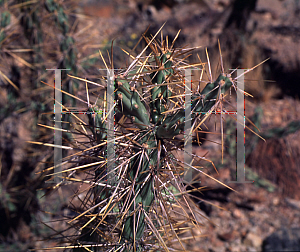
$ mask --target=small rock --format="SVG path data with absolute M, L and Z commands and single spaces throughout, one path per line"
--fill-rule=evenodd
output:
M 243 242 L 244 245 L 253 247 L 257 248 L 261 247 L 263 240 L 257 235 L 251 232 L 249 232 L 246 236 Z
M 230 211 L 220 211 L 219 216 L 219 217 L 228 219 L 231 218 L 231 214 Z
M 245 218 L 245 216 L 243 212 L 242 211 L 238 209 L 234 209 L 233 213 L 233 217 L 238 218 L 236 219 Z
M 272 201 L 272 204 L 275 206 L 277 206 L 279 203 L 280 202 L 279 197 L 274 197 Z
M 231 231 L 226 233 L 220 234 L 218 234 L 218 237 L 220 240 L 228 242 L 228 241 L 231 242 L 235 239 L 236 239 L 236 238 L 238 234 L 236 231 L 232 231 L 231 233 Z

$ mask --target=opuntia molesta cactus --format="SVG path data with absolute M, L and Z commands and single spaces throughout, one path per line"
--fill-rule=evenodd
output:
M 182 162 L 176 158 L 172 152 L 174 148 L 173 139 L 183 134 L 185 129 L 185 106 L 184 101 L 185 77 L 181 68 L 181 60 L 175 55 L 185 55 L 184 49 L 169 49 L 165 40 L 160 44 L 153 39 L 145 39 L 152 51 L 147 57 L 138 56 L 127 70 L 115 72 L 113 77 L 115 107 L 114 112 L 104 108 L 100 108 L 97 104 L 89 107 L 87 112 L 89 121 L 87 125 L 91 133 L 88 137 L 93 146 L 79 153 L 79 158 L 84 163 L 85 155 L 93 156 L 93 161 L 87 160 L 89 167 L 95 164 L 94 177 L 84 181 L 91 184 L 91 190 L 87 197 L 85 210 L 70 222 L 75 223 L 77 220 L 82 234 L 74 243 L 78 250 L 107 251 L 149 251 L 153 245 L 162 250 L 169 251 L 165 241 L 172 234 L 179 242 L 183 246 L 175 227 L 180 224 L 169 214 L 178 212 L 172 209 L 177 206 L 182 209 L 181 217 L 197 226 L 199 225 L 194 213 L 190 217 L 183 208 L 191 209 L 183 178 L 184 170 Z M 207 84 L 201 92 L 193 92 L 191 99 L 191 122 L 194 127 L 210 113 L 221 103 L 225 93 L 234 83 L 228 74 L 221 73 L 215 81 Z M 111 140 L 107 137 L 113 132 L 108 132 L 108 113 L 115 113 L 114 144 L 114 167 L 109 167 L 106 147 Z M 180 204 L 179 198 L 170 192 L 175 187 L 183 199 L 184 204 Z

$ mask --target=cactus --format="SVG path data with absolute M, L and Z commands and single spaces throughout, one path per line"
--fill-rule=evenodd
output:
M 186 132 L 186 108 L 189 104 L 185 104 L 186 79 L 182 69 L 191 68 L 196 64 L 188 65 L 185 61 L 188 49 L 173 49 L 174 41 L 169 48 L 167 39 L 158 43 L 155 38 L 159 32 L 150 39 L 144 36 L 147 46 L 137 57 L 130 56 L 134 61 L 124 70 L 113 70 L 109 68 L 100 52 L 109 74 L 101 77 L 104 82 L 100 84 L 77 77 L 69 76 L 86 83 L 87 101 L 76 98 L 88 105 L 85 116 L 80 118 L 71 112 L 73 119 L 68 132 L 73 140 L 72 145 L 73 153 L 65 159 L 61 177 L 63 181 L 52 188 L 66 185 L 70 182 L 88 184 L 89 190 L 84 190 L 84 199 L 80 190 L 76 193 L 77 203 L 71 202 L 72 210 L 77 215 L 69 220 L 68 224 L 76 229 L 75 238 L 71 240 L 66 236 L 67 241 L 70 245 L 65 247 L 77 252 L 86 251 L 168 251 L 175 239 L 184 252 L 185 247 L 180 237 L 182 233 L 202 226 L 198 218 L 200 214 L 193 201 L 189 198 L 187 188 L 191 188 L 191 183 L 186 181 L 184 177 L 188 167 L 211 178 L 226 187 L 231 188 L 205 173 L 199 168 L 177 158 L 175 151 L 185 151 L 175 141 L 182 143 L 181 138 L 198 129 L 215 110 L 225 110 L 222 106 L 227 91 L 232 87 L 237 90 L 236 81 L 223 71 L 214 81 L 212 77 L 202 90 L 192 88 L 190 108 L 191 112 L 190 117 L 192 128 Z M 97 88 L 93 98 L 89 92 L 87 83 L 96 84 Z M 195 160 L 208 160 L 188 152 Z M 150 51 L 146 56 L 144 54 L 149 47 Z M 204 65 L 201 61 L 202 70 L 205 71 Z M 114 126 L 111 125 L 114 117 Z
M 193 205 L 186 193 L 186 185 L 183 178 L 185 164 L 174 156 L 172 151 L 180 148 L 174 145 L 173 139 L 189 132 L 184 132 L 185 114 L 184 99 L 185 77 L 180 69 L 182 60 L 177 57 L 186 53 L 183 49 L 169 49 L 167 40 L 157 43 L 153 36 L 152 40 L 145 38 L 147 46 L 151 48 L 151 52 L 147 57 L 137 56 L 129 67 L 123 71 L 115 72 L 113 77 L 115 110 L 110 112 L 102 105 L 108 103 L 108 98 L 103 97 L 104 102 L 101 106 L 96 103 L 92 106 L 88 103 L 87 116 L 88 122 L 82 135 L 88 137 L 91 147 L 82 150 L 82 145 L 77 140 L 77 146 L 81 151 L 69 161 L 77 163 L 77 167 L 72 168 L 71 174 L 88 169 L 89 174 L 84 183 L 90 184 L 90 189 L 82 203 L 80 209 L 74 208 L 79 214 L 69 222 L 78 228 L 79 236 L 73 243 L 73 251 L 147 251 L 153 249 L 169 251 L 167 242 L 173 235 L 179 242 L 180 246 L 185 249 L 179 237 L 181 224 L 186 221 L 191 223 L 198 228 L 200 224 L 196 218 L 196 213 L 192 212 L 192 217 L 187 213 L 186 209 L 191 210 Z M 214 82 L 208 83 L 202 91 L 193 93 L 191 105 L 193 128 L 199 127 L 211 112 L 221 103 L 225 93 L 235 83 L 230 77 L 222 72 Z M 115 113 L 114 142 L 115 159 L 110 163 L 107 147 L 109 141 L 108 118 L 110 113 Z M 182 220 L 176 222 L 174 215 L 176 206 L 182 209 Z M 69 175 L 63 177 L 67 180 L 71 179 Z M 110 166 L 113 162 L 114 168 Z

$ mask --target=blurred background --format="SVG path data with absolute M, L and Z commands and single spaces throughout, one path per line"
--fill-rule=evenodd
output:
M 143 40 L 134 48 L 143 33 L 153 35 L 166 22 L 162 32 L 171 42 L 181 30 L 174 46 L 190 48 L 198 47 L 189 58 L 189 63 L 199 63 L 198 54 L 203 62 L 207 62 L 205 51 L 207 47 L 212 67 L 212 74 L 215 79 L 220 71 L 218 40 L 221 46 L 225 71 L 229 73 L 231 69 L 239 68 L 250 69 L 268 58 L 263 64 L 245 76 L 245 91 L 254 96 L 246 98 L 246 115 L 261 131 L 255 130 L 267 141 L 265 142 L 246 129 L 245 146 L 246 180 L 255 182 L 244 184 L 229 184 L 236 179 L 236 140 L 235 136 L 236 122 L 227 116 L 224 128 L 226 145 L 223 164 L 221 160 L 221 146 L 212 142 L 220 142 L 220 135 L 201 134 L 202 145 L 193 147 L 193 152 L 202 155 L 206 154 L 215 164 L 219 171 L 219 175 L 208 169 L 208 173 L 233 187 L 239 194 L 229 191 L 201 177 L 201 186 L 208 185 L 210 189 L 197 196 L 205 200 L 196 202 L 211 221 L 206 223 L 201 234 L 207 236 L 190 242 L 186 247 L 187 251 L 285 251 L 300 249 L 300 143 L 300 0 L 294 0 L 119 0 L 89 0 L 83 1 L 69 0 L 65 1 L 51 0 L 34 1 L 15 0 L 0 0 L 0 201 L 0 251 L 39 251 L 43 248 L 57 245 L 61 238 L 52 229 L 68 228 L 60 222 L 52 224 L 63 216 L 72 214 L 68 209 L 68 197 L 72 196 L 72 190 L 43 195 L 48 192 L 49 184 L 45 183 L 46 178 L 39 172 L 53 164 L 53 147 L 30 144 L 26 141 L 53 143 L 53 130 L 37 125 L 41 124 L 50 125 L 53 120 L 54 90 L 42 82 L 54 85 L 54 72 L 45 69 L 72 69 L 66 73 L 97 82 L 99 78 L 99 68 L 105 68 L 99 54 L 100 49 L 108 63 L 113 40 L 113 60 L 115 68 L 123 67 L 131 63 L 122 48 L 136 56 L 146 44 Z M 79 82 L 62 73 L 62 89 L 85 99 Z M 63 96 L 63 103 L 83 110 L 87 110 L 87 106 L 67 96 Z M 63 137 L 63 145 L 70 141 L 67 134 Z M 246 119 L 246 125 L 254 129 L 253 125 Z M 62 119 L 69 122 L 68 114 Z M 203 202 L 210 201 L 214 206 Z M 197 81 L 197 72 L 193 77 Z M 213 128 L 214 119 L 210 122 Z

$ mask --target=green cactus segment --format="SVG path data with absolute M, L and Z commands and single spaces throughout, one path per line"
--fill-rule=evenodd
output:
M 163 85 L 161 86 L 155 87 L 151 89 L 152 102 L 151 103 L 151 115 L 152 121 L 154 124 L 158 124 L 162 117 L 162 112 L 166 111 L 165 105 L 167 104 L 168 98 L 170 96 L 170 92 L 167 85 Z M 159 59 L 164 70 L 160 70 L 151 74 L 150 76 L 153 84 L 163 84 L 174 72 L 172 68 L 172 61 L 168 59 L 170 58 L 170 53 L 165 53 L 167 54 L 162 54 L 162 55 Z
M 107 129 L 105 121 L 103 121 L 104 117 L 103 110 L 98 107 L 99 106 L 94 105 L 89 107 L 87 113 L 90 129 L 92 132 L 97 144 L 102 143 L 107 140 Z M 102 235 L 99 235 L 99 233 L 95 232 L 93 227 L 99 224 L 94 221 L 88 225 L 81 231 L 81 235 L 78 240 L 80 244 L 92 243 L 95 244 L 100 244 L 106 242 Z M 95 205 L 102 201 L 111 197 L 112 192 L 110 188 L 104 188 L 100 186 L 94 186 L 92 189 L 93 196 L 95 200 Z M 94 182 L 107 181 L 107 166 L 100 166 L 95 169 Z M 106 152 L 106 146 L 103 146 L 98 149 L 93 150 L 97 153 L 98 160 L 103 160 Z M 73 251 L 80 252 L 88 251 L 84 248 L 74 248 Z M 96 252 L 100 250 L 96 247 L 94 248 L 89 248 L 89 252 L 90 251 Z M 105 230 L 105 226 L 100 225 L 98 230 Z M 97 208 L 92 211 L 96 214 L 99 209 Z M 84 221 L 89 221 L 89 218 Z
M 6 35 L 4 31 L 0 31 L 0 43 L 5 39 Z
M 58 5 L 55 0 L 46 0 L 45 3 L 46 9 L 50 12 L 54 12 L 58 7 Z
M 127 81 L 121 80 L 123 81 L 117 80 L 116 79 L 117 88 L 118 88 L 116 92 L 116 99 L 118 100 L 118 104 L 120 109 L 123 114 L 132 119 L 132 122 L 136 124 L 140 129 L 146 129 L 150 126 L 149 116 L 147 112 L 147 110 L 145 106 L 140 99 L 138 92 L 133 88 L 130 88 L 130 87 Z
M 154 200 L 153 175 L 151 172 L 156 170 L 158 154 L 157 145 L 157 141 L 155 138 L 155 131 L 148 133 L 144 133 L 138 142 L 144 149 L 135 159 L 131 161 L 128 172 L 129 172 L 129 179 L 133 186 L 133 192 L 130 201 L 132 203 L 128 211 L 128 216 L 125 221 L 123 229 L 123 235 L 124 239 L 133 242 L 134 238 L 137 241 L 143 237 L 145 227 L 144 212 L 148 213 Z M 131 118 L 133 123 L 142 130 L 147 129 L 151 126 L 148 113 L 146 107 L 141 101 L 139 95 L 135 89 L 130 87 L 129 83 L 125 80 L 116 80 L 117 87 L 116 98 L 118 101 L 119 108 L 123 114 Z M 156 86 L 151 89 L 151 101 L 150 105 L 151 111 L 151 118 L 153 123 L 158 124 L 162 118 L 162 112 L 166 111 L 166 106 L 170 93 L 166 84 L 161 86 Z M 150 76 L 152 80 L 152 84 L 164 84 L 173 73 L 172 62 L 168 59 L 170 54 L 164 54 L 159 58 L 162 70 L 155 71 Z M 137 146 L 136 151 L 140 151 Z
M 61 6 L 60 6 L 57 11 L 57 21 L 62 30 L 64 34 L 68 34 L 67 33 L 69 30 L 68 22 L 68 18 L 65 12 L 64 13 L 64 8 Z
M 58 1 L 50 0 L 46 0 L 45 4 L 46 8 L 50 13 L 57 12 L 56 21 L 61 29 L 62 29 L 64 35 L 66 35 L 69 30 L 68 18 L 65 12 L 63 7 L 58 5 L 57 2 Z
M 192 96 L 192 111 L 199 113 L 207 113 L 213 106 L 216 102 L 219 97 L 220 93 L 223 94 L 233 85 L 231 79 L 227 77 L 222 74 L 220 74 L 216 81 L 213 83 L 208 83 L 202 91 L 200 95 L 198 95 Z
M 145 132 L 137 142 L 144 148 L 144 151 L 131 161 L 128 172 L 130 182 L 133 186 L 133 192 L 130 201 L 132 203 L 128 210 L 129 215 L 124 222 L 123 235 L 124 239 L 131 241 L 141 239 L 143 236 L 145 225 L 144 219 L 145 217 L 143 211 L 148 212 L 154 199 L 154 191 L 152 187 L 153 182 L 153 178 L 150 172 L 150 167 L 155 167 L 157 160 L 157 156 L 156 141 L 153 133 L 148 134 Z M 116 94 L 116 99 L 118 100 L 119 110 L 125 115 L 130 118 L 137 127 L 143 130 L 148 129 L 150 126 L 149 116 L 146 108 L 139 95 L 135 89 L 130 87 L 129 83 L 125 80 L 116 80 L 117 89 Z M 139 151 L 138 146 L 135 151 Z
M 129 172 L 129 178 L 131 182 L 134 186 L 134 192 L 131 198 L 130 202 L 133 202 L 130 207 L 129 211 L 129 215 L 126 220 L 124 225 L 123 234 L 124 238 L 131 241 L 135 238 L 137 241 L 143 237 L 145 226 L 144 218 L 145 218 L 143 211 L 148 212 L 154 200 L 153 178 L 153 174 L 150 172 L 158 169 L 153 169 L 157 164 L 158 153 L 156 141 L 153 134 L 149 135 L 150 134 L 143 133 L 145 134 L 139 142 L 143 147 L 144 151 L 133 160 L 132 160 Z
M 98 143 L 101 143 L 105 138 L 106 140 L 106 126 L 104 121 L 103 123 L 103 112 L 96 106 L 93 106 L 88 108 L 87 116 L 88 114 L 89 123 L 92 132 L 96 139 L 97 144 Z
M 220 92 L 223 94 L 233 85 L 231 80 L 227 77 L 221 74 L 214 83 L 208 83 L 205 87 L 200 94 L 192 96 L 192 111 L 194 112 L 192 115 L 192 121 L 198 113 L 203 114 L 207 113 L 215 104 L 219 96 Z M 182 109 L 177 112 L 177 113 L 166 116 L 162 123 L 157 127 L 156 134 L 157 138 L 172 138 L 179 134 L 184 130 L 185 116 L 185 111 Z
M 4 11 L 1 15 L 1 24 L 0 22 L 1 27 L 5 28 L 6 26 L 10 24 L 10 19 L 11 15 L 8 11 Z
M 135 189 L 141 190 L 140 191 L 138 195 L 135 199 L 135 203 L 134 205 L 136 210 L 134 211 L 133 207 L 131 207 L 131 214 L 126 220 L 124 226 L 123 232 L 124 238 L 131 241 L 135 238 L 137 241 L 143 237 L 144 230 L 145 228 L 145 224 L 144 220 L 145 216 L 141 208 L 142 207 L 145 212 L 148 212 L 152 203 L 154 199 L 154 195 L 152 185 L 152 184 L 149 180 L 141 189 L 141 185 Z M 133 231 L 135 227 L 136 231 Z
M 1 14 L 0 21 L 1 19 L 0 24 L 0 43 L 5 39 L 6 35 L 6 34 L 3 28 L 4 28 L 9 25 L 11 21 L 10 18 L 11 20 L 11 14 L 7 11 L 5 11 Z
M 134 188 L 130 202 L 133 202 L 128 211 L 129 214 L 125 221 L 123 231 L 123 237 L 127 240 L 133 242 L 134 238 L 137 241 L 143 237 L 145 226 L 145 220 L 144 212 L 148 213 L 154 200 L 153 175 L 152 171 L 155 172 L 157 171 L 158 152 L 155 131 L 148 133 L 142 133 L 144 134 L 138 142 L 144 149 L 131 163 L 129 170 L 129 177 Z M 118 90 L 116 94 L 122 108 L 124 114 L 131 117 L 133 122 L 141 129 L 145 129 L 150 126 L 149 117 L 146 108 L 140 100 L 138 95 L 135 90 L 130 89 L 128 82 L 122 81 L 124 82 L 118 82 Z M 160 123 L 163 117 L 162 112 L 166 111 L 166 106 L 170 93 L 166 84 L 161 86 L 156 86 L 151 89 L 151 99 L 152 101 L 150 105 L 152 122 L 156 124 Z M 163 69 L 155 72 L 150 75 L 153 84 L 162 84 L 166 82 L 169 77 L 173 74 L 172 63 L 168 58 L 169 54 L 163 54 L 159 59 Z M 169 121 L 168 126 L 177 119 L 178 115 L 173 118 L 168 118 Z
M 184 129 L 185 114 L 184 110 L 180 110 L 174 115 L 167 116 L 166 118 L 161 125 L 157 127 L 156 134 L 157 138 L 161 139 L 162 138 L 172 138 L 177 135 L 181 133 Z

